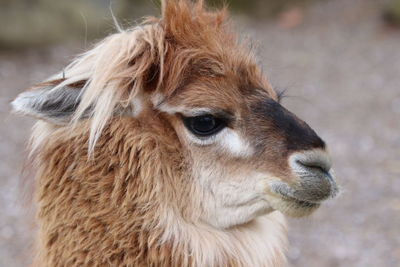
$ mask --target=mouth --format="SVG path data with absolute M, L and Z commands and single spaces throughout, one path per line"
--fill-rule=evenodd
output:
M 329 175 L 317 176 L 301 177 L 298 183 L 290 185 L 283 182 L 277 182 L 271 185 L 267 198 L 273 208 L 280 211 L 284 214 L 291 217 L 300 217 L 309 215 L 317 209 L 324 200 L 335 197 L 338 191 L 337 186 L 333 179 L 333 176 L 330 172 Z

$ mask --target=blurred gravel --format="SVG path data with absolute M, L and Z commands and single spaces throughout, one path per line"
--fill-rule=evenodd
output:
M 373 0 L 333 0 L 323 2 L 304 11 L 304 21 L 295 28 L 285 29 L 277 22 L 265 23 L 243 20 L 240 29 L 258 41 L 260 55 L 264 68 L 272 83 L 279 89 L 286 89 L 289 96 L 283 103 L 311 125 L 327 142 L 331 151 L 338 180 L 343 188 L 341 196 L 328 202 L 309 218 L 290 220 L 290 242 L 289 260 L 291 266 L 317 267 L 326 266 L 400 266 L 400 32 L 385 27 L 380 20 L 380 8 L 383 1 Z M 35 51 L 0 53 L 0 78 L 1 82 L 0 101 L 0 186 L 0 266 L 14 267 L 25 266 L 29 257 L 33 226 L 25 209 L 20 204 L 19 177 L 25 155 L 24 148 L 33 120 L 9 115 L 9 101 L 30 85 L 43 79 L 61 69 L 79 50 L 74 46 L 62 46 Z

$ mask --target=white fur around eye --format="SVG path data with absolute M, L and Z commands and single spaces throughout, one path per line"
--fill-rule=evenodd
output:
M 188 130 L 185 126 L 185 134 L 190 143 L 200 146 L 205 146 L 214 145 L 221 149 L 232 156 L 237 157 L 247 157 L 252 155 L 254 151 L 249 142 L 242 136 L 232 129 L 227 127 L 223 129 L 219 132 L 213 135 L 205 137 L 200 137 L 195 135 Z M 188 110 L 189 109 L 182 106 L 169 106 L 168 104 L 164 103 L 160 105 L 162 96 L 158 94 L 152 97 L 153 104 L 161 111 L 171 114 L 182 113 L 183 115 L 188 117 L 193 116 L 198 116 L 204 114 L 211 113 L 211 110 L 207 108 L 196 108 Z
M 233 155 L 235 156 L 242 157 L 250 156 L 253 152 L 253 150 L 249 143 L 235 131 L 231 129 L 227 128 L 226 127 L 224 136 L 221 136 L 220 140 L 219 141 L 220 145 L 227 151 Z
M 227 153 L 235 157 L 246 157 L 252 155 L 253 150 L 249 143 L 234 130 L 229 128 L 224 128 L 219 132 L 214 135 L 207 137 L 200 137 L 196 136 L 190 132 L 186 128 L 186 135 L 191 143 L 201 146 L 207 146 L 212 145 L 217 146 Z

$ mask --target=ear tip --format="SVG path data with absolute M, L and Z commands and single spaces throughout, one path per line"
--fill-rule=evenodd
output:
M 44 87 L 39 89 L 37 88 L 26 91 L 21 93 L 11 102 L 12 112 L 19 115 L 32 117 L 36 119 L 43 120 L 58 125 L 63 125 L 69 122 L 75 111 L 80 95 L 79 90 L 69 88 L 69 87 L 56 88 L 48 87 Z
M 10 104 L 12 108 L 12 112 L 19 113 L 22 109 L 22 108 L 24 105 L 23 101 L 24 102 L 23 98 L 19 95 L 10 103 Z
M 20 94 L 10 103 L 10 104 L 12 108 L 12 112 L 14 113 L 21 114 L 27 114 L 30 106 L 30 101 L 29 92 L 24 92 Z

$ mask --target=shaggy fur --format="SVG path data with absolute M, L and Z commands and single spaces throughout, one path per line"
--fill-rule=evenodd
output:
M 336 194 L 336 185 L 329 170 L 331 165 L 324 143 L 308 125 L 279 104 L 278 96 L 262 74 L 251 52 L 245 46 L 238 44 L 225 21 L 225 11 L 208 12 L 203 6 L 203 1 L 175 0 L 163 0 L 161 18 L 149 18 L 137 27 L 111 35 L 75 60 L 61 73 L 23 93 L 13 103 L 15 111 L 39 119 L 32 134 L 31 154 L 37 166 L 35 198 L 38 203 L 39 228 L 35 265 L 40 266 L 275 266 L 282 266 L 285 261 L 286 233 L 283 215 L 304 216 L 315 210 L 321 201 Z M 184 125 L 183 118 L 205 115 L 224 118 L 227 127 L 209 137 L 198 137 Z
M 260 266 L 259 257 L 265 266 L 281 266 L 284 258 L 282 248 L 285 239 L 283 218 L 278 214 L 273 214 L 266 218 L 221 232 L 206 225 L 190 226 L 191 212 L 184 209 L 191 206 L 189 202 L 196 189 L 184 178 L 187 166 L 179 144 L 173 143 L 174 137 L 162 134 L 165 126 L 156 119 L 152 125 L 144 125 L 133 118 L 115 119 L 106 127 L 95 148 L 93 160 L 87 161 L 88 148 L 87 144 L 88 136 L 84 126 L 72 137 L 61 130 L 55 131 L 50 137 L 50 141 L 44 147 L 40 157 L 38 201 L 40 206 L 38 215 L 41 225 L 37 266 Z M 251 242 L 263 243 L 262 248 L 255 248 Z M 258 256 L 255 258 L 251 249 L 257 249 Z

